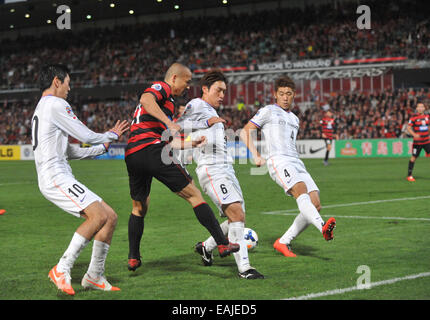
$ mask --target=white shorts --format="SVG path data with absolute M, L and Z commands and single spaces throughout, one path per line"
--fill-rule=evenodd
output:
M 211 199 L 218 209 L 221 217 L 226 217 L 222 209 L 222 205 L 224 205 L 236 202 L 240 202 L 245 213 L 245 205 L 241 188 L 235 174 L 233 167 L 230 165 L 211 165 L 209 166 L 200 166 L 196 168 L 196 172 L 201 188 Z
M 267 166 L 271 177 L 278 185 L 282 187 L 287 195 L 289 195 L 288 190 L 293 187 L 296 183 L 300 182 L 304 182 L 306 185 L 308 193 L 314 191 L 319 191 L 318 187 L 310 175 L 307 171 L 304 164 L 300 159 L 291 157 L 274 156 L 267 160 Z
M 60 176 L 56 176 L 52 182 L 43 185 L 39 185 L 40 190 L 44 197 L 65 211 L 77 217 L 81 217 L 80 213 L 87 207 L 94 202 L 97 201 L 102 202 L 101 198 L 90 190 L 84 185 L 78 181 L 73 176 L 67 175 L 62 175 Z

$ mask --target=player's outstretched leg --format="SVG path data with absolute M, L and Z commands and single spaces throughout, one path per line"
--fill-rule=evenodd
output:
M 291 243 L 300 233 L 306 229 L 309 224 L 308 220 L 306 218 L 303 213 L 299 213 L 296 217 L 293 223 L 290 227 L 284 234 L 281 238 L 277 239 L 273 245 L 274 249 L 281 253 L 287 257 L 296 257 L 296 254 L 292 251 L 291 247 Z
M 274 242 L 273 246 L 275 250 L 281 253 L 286 257 L 296 257 L 296 254 L 293 253 L 291 247 L 292 246 L 288 243 L 282 243 L 280 242 L 281 238 L 279 238 Z
M 200 192 L 194 184 L 190 183 L 179 192 L 176 193 L 183 198 L 193 206 L 193 209 L 196 216 L 201 225 L 205 227 L 216 241 L 220 257 L 225 257 L 235 252 L 239 251 L 240 248 L 239 244 L 229 242 L 224 235 L 222 230 L 212 210 L 209 205 L 205 202 Z

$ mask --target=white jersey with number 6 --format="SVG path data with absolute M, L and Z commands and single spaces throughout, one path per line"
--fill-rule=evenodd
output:
M 102 154 L 107 151 L 103 144 L 115 140 L 119 137 L 111 131 L 101 134 L 96 133 L 87 128 L 76 116 L 67 102 L 63 99 L 50 95 L 41 98 L 37 106 L 32 119 L 32 139 L 39 189 L 46 198 L 64 210 L 78 216 L 80 212 L 93 202 L 102 200 L 82 184 L 75 180 L 68 159 L 81 159 Z M 97 145 L 89 148 L 82 148 L 69 144 L 69 135 L 83 142 Z
M 209 126 L 208 120 L 213 117 L 218 117 L 217 110 L 200 98 L 195 98 L 188 103 L 184 112 L 177 122 L 183 128 L 185 132 L 193 131 L 191 135 L 193 139 L 198 137 L 205 136 L 207 140 L 207 144 L 201 148 L 195 148 L 193 154 L 193 158 L 197 163 L 196 173 L 198 177 L 200 185 L 205 193 L 210 197 L 217 207 L 221 216 L 225 216 L 221 206 L 236 202 L 240 202 L 244 211 L 246 211 L 241 188 L 237 179 L 232 165 L 233 161 L 232 157 L 227 153 L 227 140 L 223 123 L 219 123 Z

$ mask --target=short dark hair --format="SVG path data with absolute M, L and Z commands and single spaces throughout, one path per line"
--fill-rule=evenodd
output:
M 203 88 L 203 86 L 207 86 L 209 90 L 214 83 L 218 81 L 222 81 L 226 84 L 228 83 L 226 78 L 222 71 L 218 69 L 215 69 L 208 72 L 201 78 L 200 83 L 201 88 Z M 203 94 L 203 91 L 201 91 L 201 94 Z
M 276 92 L 279 88 L 284 87 L 288 87 L 295 91 L 296 90 L 296 86 L 293 80 L 288 76 L 282 76 L 275 81 L 274 91 Z
M 56 64 L 52 65 L 46 65 L 42 67 L 39 77 L 39 86 L 42 92 L 50 87 L 54 78 L 56 77 L 62 82 L 64 82 L 64 80 L 70 72 L 68 68 L 66 66 L 59 64 Z

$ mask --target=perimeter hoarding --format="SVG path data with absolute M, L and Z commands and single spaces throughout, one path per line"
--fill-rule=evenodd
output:
M 364 139 L 362 140 L 337 140 L 335 146 L 336 154 L 336 158 L 344 158 L 367 157 L 407 157 L 411 156 L 412 150 L 412 139 Z

